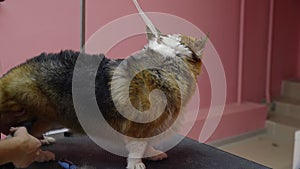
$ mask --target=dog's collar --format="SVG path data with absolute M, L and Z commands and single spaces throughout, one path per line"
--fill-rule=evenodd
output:
M 159 53 L 163 55 L 164 56 L 169 56 L 174 57 L 180 55 L 190 56 L 192 53 L 192 51 L 184 45 L 181 42 L 180 44 L 181 39 L 180 35 L 176 34 L 174 35 L 160 36 L 158 40 L 158 38 L 153 38 L 153 39 L 149 41 L 149 43 L 148 47 L 154 51 Z

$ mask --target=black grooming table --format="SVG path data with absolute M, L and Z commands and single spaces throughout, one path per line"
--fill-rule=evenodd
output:
M 153 162 L 144 160 L 147 169 L 267 169 L 268 167 L 263 166 L 248 160 L 236 156 L 204 144 L 202 144 L 188 138 L 184 138 L 182 142 L 168 152 L 167 153 L 169 157 L 165 160 L 157 162 Z M 61 136 L 57 138 L 57 143 L 47 146 L 44 148 L 55 153 L 57 159 L 66 158 L 69 160 L 78 164 L 87 164 L 98 169 L 126 169 L 126 158 L 115 155 L 103 150 L 94 143 L 86 136 L 61 137 Z M 46 163 L 34 163 L 27 169 L 62 169 L 58 166 L 57 161 Z

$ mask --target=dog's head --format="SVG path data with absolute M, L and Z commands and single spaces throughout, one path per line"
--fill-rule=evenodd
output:
M 172 34 L 164 35 L 157 29 L 156 29 L 158 33 L 159 36 L 155 36 L 155 35 L 147 26 L 147 36 L 149 43 L 147 47 L 165 56 L 178 57 L 180 57 L 187 65 L 193 73 L 196 76 L 200 74 L 201 72 L 201 61 L 203 54 L 206 42 L 207 42 L 207 36 L 199 39 L 189 36 L 187 36 L 179 34 Z
M 17 102 L 5 93 L 3 89 L 0 85 L 0 132 L 1 132 L 7 135 L 9 132 L 10 127 L 24 126 L 25 123 L 32 119 L 32 115 L 28 114 L 25 110 L 24 107 Z

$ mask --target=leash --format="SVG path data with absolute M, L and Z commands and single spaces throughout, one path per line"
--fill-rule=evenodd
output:
M 137 0 L 133 0 L 133 2 L 135 5 L 135 6 L 137 9 L 143 20 L 148 27 L 157 39 L 159 36 L 159 34 L 156 28 L 149 18 L 146 15 L 141 8 Z

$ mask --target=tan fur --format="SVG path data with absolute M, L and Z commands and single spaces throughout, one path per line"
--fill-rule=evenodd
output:
M 149 94 L 153 89 L 162 89 L 170 103 L 163 114 L 157 119 L 149 123 L 138 123 L 127 120 L 126 119 L 120 131 L 115 127 L 118 131 L 128 136 L 140 138 L 148 138 L 157 135 L 170 128 L 178 116 L 182 108 L 181 105 L 185 105 L 188 101 L 193 93 L 195 88 L 196 79 L 195 79 L 199 72 L 192 73 L 201 69 L 201 62 L 197 63 L 193 63 L 187 60 L 183 60 L 187 62 L 183 62 L 178 58 L 174 58 L 173 61 L 180 68 L 187 71 L 182 74 L 169 70 L 167 63 L 161 66 L 160 73 L 165 77 L 169 77 L 166 79 L 161 79 L 154 74 L 153 71 L 145 70 L 139 65 L 131 65 L 132 64 L 129 59 L 128 62 L 130 63 L 124 64 L 124 67 L 120 66 L 121 68 L 113 72 L 115 80 L 116 86 L 112 86 L 112 97 L 118 99 L 115 100 L 115 104 L 119 105 L 126 114 L 127 112 L 129 116 L 139 116 L 140 112 L 144 113 L 150 107 Z M 154 55 L 151 57 L 139 58 L 148 64 L 159 65 L 165 62 L 164 57 Z M 126 83 L 130 83 L 129 92 L 129 98 L 124 97 L 127 89 L 126 88 Z M 183 88 L 181 92 L 175 79 L 175 75 L 181 82 Z M 130 102 L 139 112 L 128 111 L 130 110 L 128 103 Z M 137 69 L 138 73 L 135 75 L 134 71 L 130 73 L 130 69 Z M 147 116 L 155 116 L 156 111 L 151 114 Z M 130 65 L 134 68 L 129 69 L 126 65 Z M 183 75 L 185 74 L 190 74 L 190 77 Z M 160 88 L 163 84 L 164 88 Z M 135 76 L 131 79 L 134 74 Z

